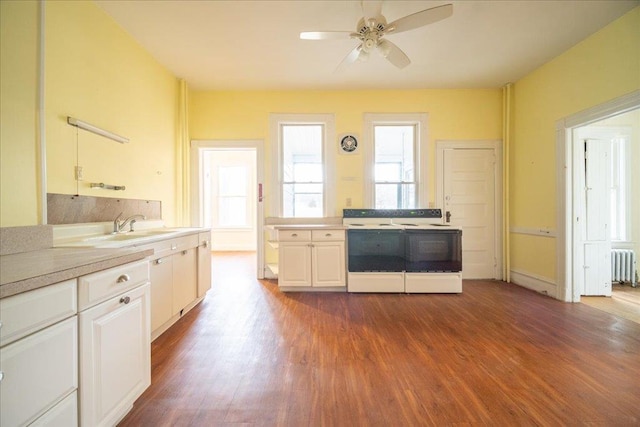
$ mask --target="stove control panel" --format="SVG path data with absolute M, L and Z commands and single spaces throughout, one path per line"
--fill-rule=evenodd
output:
M 343 209 L 343 218 L 442 218 L 442 213 L 441 209 L 423 209 L 419 208 L 417 209 Z

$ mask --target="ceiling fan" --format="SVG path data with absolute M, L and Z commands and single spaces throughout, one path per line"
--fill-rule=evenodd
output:
M 357 60 L 366 61 L 371 51 L 376 50 L 384 57 L 395 66 L 401 69 L 409 65 L 411 61 L 399 47 L 385 38 L 385 36 L 410 30 L 440 21 L 451 16 L 453 12 L 453 4 L 448 4 L 423 10 L 398 19 L 388 24 L 385 18 L 381 13 L 381 1 L 362 1 L 363 17 L 358 21 L 355 32 L 343 31 L 330 31 L 300 32 L 300 38 L 307 40 L 326 40 L 350 38 L 360 40 L 360 44 L 352 50 L 339 65 L 338 69 Z

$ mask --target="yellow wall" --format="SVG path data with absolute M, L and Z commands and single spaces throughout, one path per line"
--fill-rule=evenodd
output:
M 555 125 L 557 120 L 631 92 L 640 89 L 640 6 L 633 10 L 514 84 L 514 126 L 512 135 L 511 166 L 510 218 L 512 227 L 556 229 L 556 186 Z M 512 236 L 511 269 L 523 270 L 556 281 L 556 241 L 552 238 L 527 236 L 527 238 Z
M 56 1 L 46 3 L 46 126 L 47 148 L 47 191 L 53 193 L 76 194 L 110 197 L 161 200 L 164 220 L 173 226 L 175 215 L 175 153 L 178 80 L 158 63 L 108 16 L 92 2 L 81 1 Z M 121 144 L 72 127 L 65 122 L 68 115 L 131 139 L 129 144 Z M 89 189 L 91 181 L 126 186 L 126 191 L 114 191 Z M 74 175 L 77 156 L 85 177 L 77 189 Z
M 39 191 L 37 161 L 37 122 L 38 38 L 38 4 L 34 1 L 0 1 L 0 203 L 0 227 L 34 225 L 39 223 Z
M 193 91 L 190 97 L 190 134 L 192 139 L 261 139 L 265 141 L 265 180 L 268 187 L 271 170 L 269 131 L 269 113 L 335 113 L 337 134 L 349 132 L 363 135 L 363 113 L 368 112 L 428 112 L 428 137 L 431 148 L 429 155 L 430 161 L 428 176 L 431 202 L 435 196 L 435 140 L 473 140 L 502 139 L 502 99 L 500 89 L 482 90 L 416 90 L 406 91 L 394 90 L 344 91 Z M 345 156 L 337 155 L 336 173 L 338 186 L 336 205 L 339 213 L 345 206 L 345 198 L 352 198 L 353 207 L 361 207 L 363 202 L 363 160 L 361 154 Z M 341 181 L 342 176 L 356 177 L 356 181 Z

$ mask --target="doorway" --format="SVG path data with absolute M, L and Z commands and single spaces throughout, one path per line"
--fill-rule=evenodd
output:
M 630 119 L 628 126 L 631 130 L 630 146 L 633 162 L 637 162 L 640 155 L 640 90 L 627 95 L 560 120 L 557 124 L 557 136 L 558 252 L 558 299 L 570 302 L 581 302 L 581 296 L 586 294 L 590 285 L 587 281 L 596 280 L 603 281 L 602 275 L 606 275 L 610 287 L 610 252 L 602 254 L 599 249 L 587 254 L 585 246 L 591 242 L 585 236 L 585 230 L 591 216 L 587 211 L 588 207 L 585 195 L 588 191 L 585 182 L 589 168 L 586 164 L 584 151 L 590 144 L 598 151 L 597 141 L 603 137 L 595 132 L 584 133 L 580 128 L 598 123 L 611 129 L 613 124 L 619 128 L 621 119 Z M 633 196 L 628 207 L 635 214 L 629 218 L 630 238 L 625 242 L 616 242 L 615 245 L 628 245 L 635 248 L 637 254 L 640 238 L 639 189 L 630 187 L 629 195 Z M 612 186 L 605 182 L 606 186 L 597 210 L 608 213 L 605 220 L 611 223 L 607 228 L 607 239 L 612 231 L 612 218 L 608 215 L 612 207 L 620 207 L 619 202 L 611 203 Z M 584 272 L 592 269 L 590 263 L 597 263 L 596 273 L 592 274 Z M 631 176 L 630 182 L 636 185 L 640 178 Z M 607 181 L 612 178 L 601 174 L 599 179 Z M 591 262 L 586 259 L 593 255 Z M 598 179 L 598 174 L 591 178 Z M 623 116 L 627 112 L 631 116 Z M 597 218 L 597 214 L 592 219 Z
M 463 231 L 463 265 L 462 269 L 463 279 L 502 279 L 502 253 L 501 249 L 502 239 L 502 150 L 500 141 L 438 141 L 436 145 L 436 170 L 437 182 L 436 207 L 441 208 L 452 225 L 460 226 Z
M 191 141 L 191 202 L 192 224 L 212 229 L 212 251 L 256 251 L 256 277 L 260 279 L 264 278 L 264 249 L 263 224 L 264 218 L 262 198 L 263 166 L 263 142 L 258 140 L 228 141 Z

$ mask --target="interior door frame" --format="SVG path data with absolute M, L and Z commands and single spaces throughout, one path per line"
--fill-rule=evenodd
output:
M 495 160 L 494 199 L 494 204 L 495 218 L 494 222 L 495 238 L 494 248 L 496 261 L 496 265 L 494 269 L 494 279 L 498 280 L 502 280 L 503 264 L 503 189 L 503 166 L 502 155 L 503 145 L 501 140 L 438 140 L 436 143 L 436 191 L 435 208 L 442 208 L 444 200 L 444 151 L 448 149 L 488 149 L 493 150 Z
M 203 224 L 201 200 L 203 188 L 202 179 L 204 156 L 204 152 L 211 150 L 237 150 L 248 149 L 255 150 L 256 154 L 256 187 L 258 195 L 258 199 L 256 205 L 256 255 L 257 260 L 256 273 L 258 279 L 264 279 L 265 275 L 264 246 L 264 208 L 261 195 L 264 190 L 264 140 L 192 140 L 190 149 L 191 175 L 191 223 L 195 226 L 200 226 Z
M 574 229 L 580 218 L 574 214 L 580 208 L 574 204 L 575 198 L 573 179 L 576 160 L 574 154 L 573 130 L 580 127 L 640 108 L 640 89 L 630 93 L 563 118 L 556 122 L 556 178 L 557 234 L 556 253 L 557 275 L 556 279 L 557 289 L 556 298 L 568 302 L 580 302 L 581 292 L 583 287 L 582 276 L 576 272 L 581 266 L 575 264 L 578 257 L 575 251 L 576 239 Z

